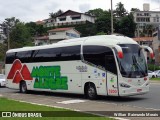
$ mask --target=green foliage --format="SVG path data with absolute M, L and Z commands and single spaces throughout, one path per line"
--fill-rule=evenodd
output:
M 42 25 L 38 25 L 34 22 L 28 22 L 30 23 L 26 23 L 25 25 L 29 30 L 30 33 L 32 37 L 36 36 L 40 36 L 48 34 L 47 31 L 51 29 L 53 29 L 53 27 L 45 27 Z
M 120 1 L 118 4 L 117 2 L 116 9 L 114 12 L 116 15 L 116 17 L 122 17 L 126 16 L 127 13 L 125 8 L 124 7 L 124 3 L 123 5 Z
M 133 16 L 134 15 L 130 14 L 126 16 L 121 19 L 122 20 L 117 21 L 117 25 L 114 27 L 116 27 L 115 30 L 116 33 L 119 33 L 129 37 L 134 37 L 134 33 L 136 28 L 136 22 L 135 24 Z
M 0 42 L 0 52 L 1 50 L 0 55 L 0 61 L 4 61 L 5 57 L 5 54 L 7 50 L 7 48 L 6 44 L 1 44 Z
M 152 64 L 148 64 L 148 69 L 152 71 L 160 70 L 160 67 L 156 65 Z
M 13 48 L 18 48 L 26 46 L 28 46 L 28 44 L 31 44 L 33 40 L 32 39 L 31 35 L 28 28 L 26 27 L 24 23 L 18 23 L 13 29 L 10 34 L 10 44 L 11 42 L 10 47 Z
M 99 32 L 99 33 L 96 34 L 98 35 L 105 35 L 107 34 L 103 32 Z

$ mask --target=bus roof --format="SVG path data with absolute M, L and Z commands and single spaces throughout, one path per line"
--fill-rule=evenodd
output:
M 15 52 L 24 51 L 35 50 L 42 49 L 51 48 L 62 47 L 67 46 L 82 45 L 82 44 L 85 45 L 96 45 L 105 46 L 109 45 L 124 44 L 138 44 L 137 42 L 130 38 L 125 36 L 113 35 L 99 35 L 97 36 L 93 36 L 78 38 L 68 40 L 64 40 L 53 44 L 40 46 L 26 47 L 21 48 L 13 49 L 8 50 L 7 53 Z

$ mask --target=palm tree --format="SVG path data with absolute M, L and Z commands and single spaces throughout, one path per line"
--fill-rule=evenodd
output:
M 149 37 L 151 37 L 153 32 L 153 25 L 149 24 L 146 24 L 148 25 L 144 26 L 143 32 Z
M 120 1 L 118 4 L 117 2 L 116 9 L 115 11 L 114 11 L 116 15 L 116 17 L 124 17 L 127 13 L 125 8 L 124 7 L 124 3 L 123 5 Z
M 63 11 L 61 10 L 56 11 L 58 12 L 52 13 L 54 12 L 50 13 L 49 12 L 49 16 L 52 18 L 55 18 L 59 15 L 63 13 Z

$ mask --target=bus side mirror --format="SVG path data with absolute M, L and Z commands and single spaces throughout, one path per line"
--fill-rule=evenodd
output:
M 154 58 L 154 54 L 152 49 L 150 47 L 146 46 L 141 46 L 141 48 L 150 53 L 151 60 L 152 59 Z
M 114 45 L 114 47 L 117 51 L 118 56 L 117 54 L 117 56 L 121 59 L 124 57 L 122 49 L 119 45 Z

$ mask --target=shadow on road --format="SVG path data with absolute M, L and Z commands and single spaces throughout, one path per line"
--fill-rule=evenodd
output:
M 124 102 L 124 103 L 128 102 L 129 104 L 129 102 L 140 101 L 146 99 L 148 99 L 142 96 L 144 95 L 139 95 L 135 96 L 129 96 L 125 97 L 111 96 L 98 96 L 97 100 L 94 101 L 109 102 L 113 102 L 120 103 Z M 27 95 L 28 94 L 31 94 L 36 96 L 37 95 L 46 96 L 57 97 L 61 97 L 75 99 L 87 99 L 83 96 L 85 95 L 76 94 L 72 94 L 66 93 L 68 94 L 62 93 L 46 92 L 42 91 L 44 92 L 36 91 L 28 91 Z M 16 93 L 23 94 L 18 92 L 20 91 L 17 90 L 14 90 L 3 87 L 1 88 L 0 89 L 0 93 Z
M 104 101 L 109 102 L 127 102 L 140 101 L 148 98 L 144 98 L 142 94 L 142 96 L 138 95 L 136 96 L 129 96 L 125 97 L 113 96 L 98 96 L 98 98 L 94 101 L 101 101 L 106 102 Z M 33 91 L 29 91 L 27 94 L 41 95 L 48 96 L 63 97 L 75 99 L 87 99 L 83 96 L 85 95 L 75 94 L 70 94 L 66 93 L 68 94 L 62 93 L 46 92 Z

